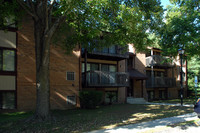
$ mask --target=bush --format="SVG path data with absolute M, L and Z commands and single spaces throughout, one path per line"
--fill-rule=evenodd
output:
M 96 108 L 97 105 L 101 105 L 100 104 L 102 101 L 103 92 L 99 91 L 80 91 L 79 93 L 81 108 L 92 109 Z

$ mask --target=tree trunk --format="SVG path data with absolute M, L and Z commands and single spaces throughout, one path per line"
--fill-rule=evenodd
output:
M 35 118 L 39 120 L 46 120 L 50 118 L 50 86 L 49 71 L 50 53 L 50 39 L 47 35 L 46 36 L 44 31 L 45 27 L 42 22 L 42 21 L 38 20 L 40 21 L 34 21 L 35 35 L 35 43 L 36 61 L 36 82 L 37 96 Z
M 50 115 L 50 90 L 49 73 L 49 65 L 48 67 L 49 61 L 46 62 L 42 65 L 40 66 L 40 70 L 38 71 L 36 75 L 37 85 L 36 84 L 37 92 L 37 97 L 36 114 L 36 118 L 44 120 L 49 119 Z
M 36 67 L 36 81 L 37 97 L 36 106 L 35 119 L 40 120 L 46 120 L 50 118 L 50 85 L 49 72 L 50 52 L 50 42 L 53 35 L 60 23 L 65 22 L 64 20 L 66 20 L 66 16 L 64 14 L 60 16 L 56 19 L 54 17 L 54 21 L 52 21 L 52 11 L 53 7 L 57 1 L 54 1 L 52 4 L 51 2 L 46 0 L 38 1 L 32 1 L 30 0 L 25 2 L 24 0 L 17 0 L 17 1 L 22 8 L 33 18 L 34 24 L 34 29 L 35 47 Z

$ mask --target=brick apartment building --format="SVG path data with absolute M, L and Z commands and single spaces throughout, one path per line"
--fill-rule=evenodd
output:
M 180 68 L 181 70 L 180 64 L 180 60 L 178 55 L 177 58 L 173 60 L 168 60 L 171 58 L 161 56 L 162 51 L 160 49 L 154 48 L 150 48 L 148 52 L 146 54 L 146 68 L 145 66 L 146 71 L 146 75 L 149 77 L 146 83 L 146 87 L 148 95 L 148 99 L 150 100 L 161 99 L 165 99 L 178 98 L 180 94 Z M 184 94 L 186 97 L 187 87 L 187 63 L 188 62 L 184 61 L 182 71 L 183 69 L 183 80 L 184 90 Z
M 157 55 L 154 59 L 154 56 L 161 52 L 160 50 L 151 48 L 151 55 L 144 53 L 135 53 L 134 47 L 128 44 L 129 52 L 123 53 L 118 46 L 113 46 L 99 50 L 94 50 L 90 52 L 77 46 L 70 55 L 65 54 L 65 51 L 58 46 L 51 45 L 50 56 L 50 103 L 51 109 L 69 109 L 79 105 L 78 94 L 80 90 L 98 90 L 104 92 L 104 101 L 105 103 L 109 102 L 108 93 L 112 93 L 114 95 L 113 102 L 126 103 L 127 97 L 151 99 L 157 99 L 176 98 L 178 97 L 179 87 L 176 82 L 178 82 L 180 76 L 178 71 L 180 67 L 175 65 L 160 65 L 155 63 L 157 60 Z M 31 18 L 22 19 L 22 27 L 18 29 L 13 26 L 6 31 L 0 31 L 0 109 L 7 109 L 30 110 L 34 109 L 36 105 L 36 81 L 35 58 L 33 24 Z M 149 55 L 153 64 L 148 64 L 149 60 Z M 185 68 L 185 73 L 187 73 Z
M 11 109 L 16 108 L 20 110 L 30 110 L 35 108 L 36 104 L 36 77 L 35 52 L 34 48 L 35 46 L 34 42 L 33 25 L 32 18 L 24 18 L 22 21 L 22 27 L 18 29 L 14 27 L 9 28 L 6 32 L 0 30 L 0 109 Z M 72 51 L 72 54 L 67 56 L 63 50 L 60 47 L 51 45 L 50 62 L 50 101 L 52 109 L 65 109 L 74 107 L 77 102 L 79 89 L 81 88 L 79 78 L 80 80 L 80 48 L 77 48 Z
M 127 60 L 128 64 L 128 71 L 130 79 L 130 84 L 128 88 L 127 89 L 127 97 L 130 99 L 127 101 L 131 101 L 135 100 L 131 98 L 143 98 L 149 101 L 155 100 L 179 98 L 180 94 L 180 68 L 181 70 L 179 56 L 175 57 L 177 59 L 169 60 L 173 58 L 165 57 L 161 56 L 162 51 L 160 49 L 156 48 L 149 47 L 147 52 L 140 53 L 136 53 L 134 48 L 133 45 L 129 44 L 129 51 L 133 56 L 131 57 Z M 187 96 L 187 62 L 188 61 L 184 60 L 182 69 L 183 71 L 183 84 L 184 96 Z

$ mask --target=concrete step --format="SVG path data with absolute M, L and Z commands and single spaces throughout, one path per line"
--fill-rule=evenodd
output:
M 127 103 L 132 104 L 144 104 L 149 103 L 143 98 L 139 98 L 127 97 Z

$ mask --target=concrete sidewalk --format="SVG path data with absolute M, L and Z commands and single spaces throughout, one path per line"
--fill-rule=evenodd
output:
M 152 121 L 139 123 L 137 124 L 133 124 L 117 127 L 110 129 L 98 130 L 90 132 L 88 133 L 138 133 L 150 131 L 152 130 L 165 128 L 168 124 L 169 125 L 182 122 L 194 120 L 197 120 L 198 118 L 196 114 L 197 113 L 192 113 L 188 114 L 177 116 L 167 118 L 159 119 Z
M 166 105 L 179 106 L 190 107 L 194 107 L 194 105 L 192 104 L 182 104 L 184 105 L 179 104 L 167 103 L 157 103 L 147 102 L 144 104 L 157 105 Z

